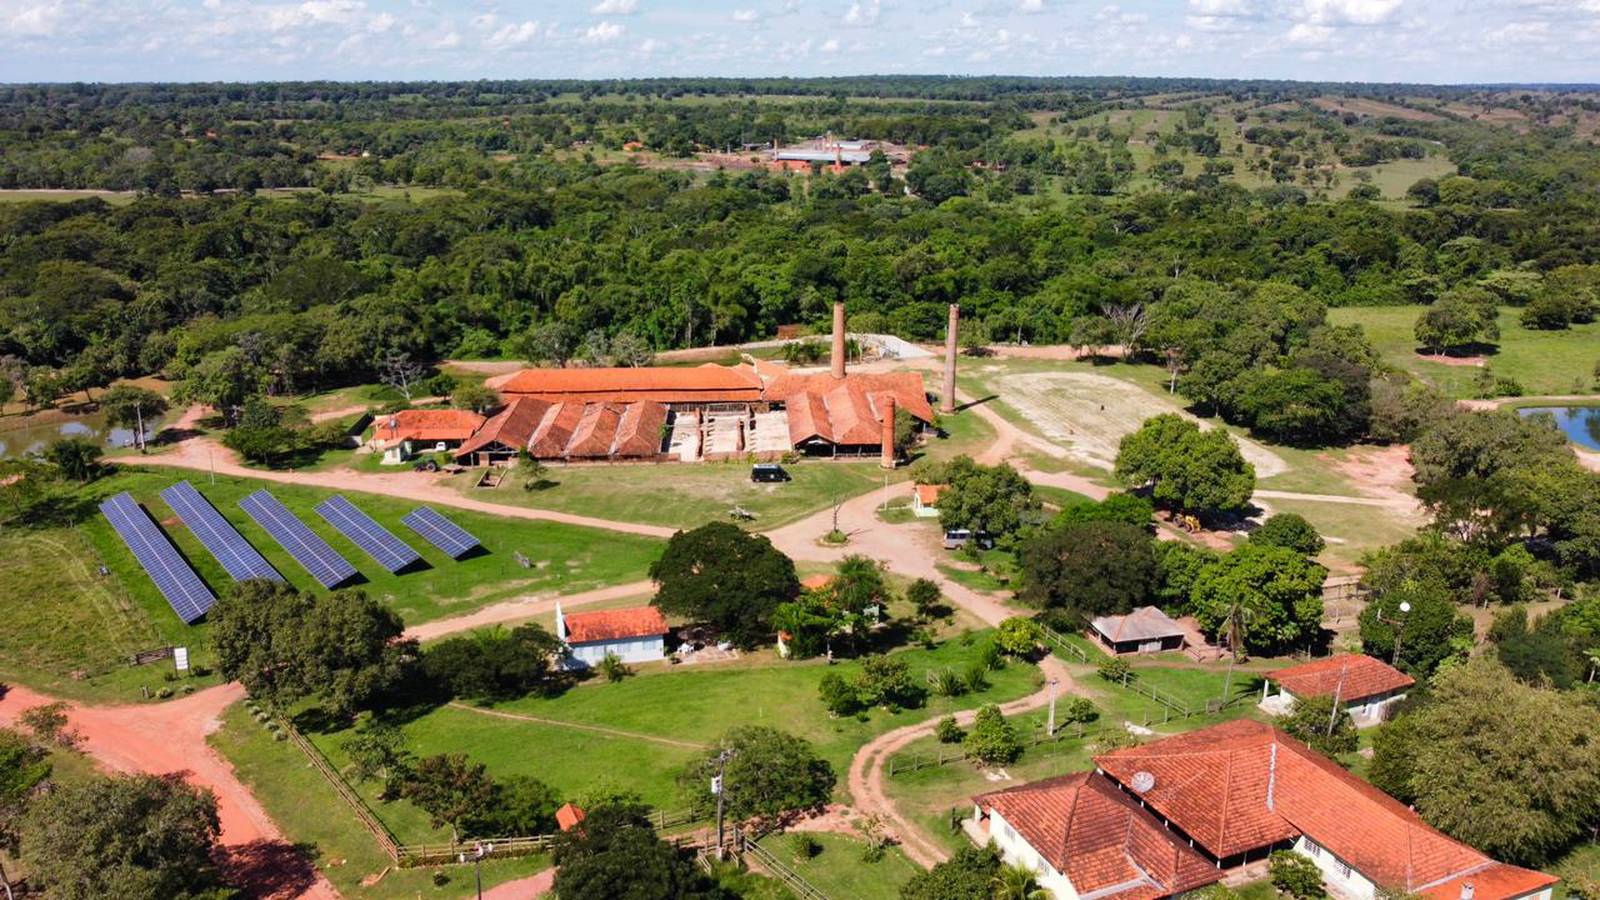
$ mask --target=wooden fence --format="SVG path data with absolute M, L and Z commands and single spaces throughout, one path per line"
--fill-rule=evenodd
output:
M 1041 625 L 1044 639 L 1049 646 L 1075 659 L 1080 663 L 1089 664 L 1090 660 L 1086 651 L 1066 639 L 1064 636 L 1047 626 Z
M 828 900 L 827 896 L 792 869 L 778 859 L 776 855 L 760 845 L 741 829 L 735 828 L 735 844 L 739 851 L 754 858 L 760 866 L 774 876 L 790 890 L 798 900 Z
M 1164 712 L 1162 722 L 1190 717 L 1204 711 L 1192 708 L 1188 703 L 1164 691 L 1141 682 L 1136 671 L 1131 669 L 1112 680 L 1123 687 L 1149 699 L 1160 705 Z M 1048 626 L 1041 626 L 1045 641 L 1051 647 L 1059 650 L 1084 664 L 1092 664 L 1087 652 Z
M 374 837 L 383 851 L 393 860 L 400 863 L 400 846 L 391 831 L 371 811 L 364 801 L 332 766 L 318 749 L 308 740 L 286 719 L 280 719 L 280 724 L 290 741 L 296 745 L 328 782 L 335 792 L 354 812 L 358 820 Z
M 461 864 L 473 862 L 477 857 L 479 847 L 484 848 L 483 858 L 511 858 L 531 855 L 549 850 L 555 843 L 557 835 L 542 835 L 489 838 L 433 844 L 397 845 L 394 862 L 401 868 Z

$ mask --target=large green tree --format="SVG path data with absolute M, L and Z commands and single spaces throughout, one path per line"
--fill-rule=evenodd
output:
M 830 764 L 821 758 L 808 740 L 765 726 L 737 726 L 721 736 L 705 755 L 690 762 L 678 778 L 685 799 L 693 808 L 708 809 L 716 802 L 709 788 L 719 769 L 719 756 L 725 756 L 723 789 L 726 814 L 736 820 L 772 816 L 821 806 L 827 802 L 837 780 Z
M 554 850 L 556 869 L 554 890 L 562 900 L 718 900 L 725 896 L 682 851 L 658 837 L 643 806 L 615 802 L 589 809 L 582 826 L 564 835 Z
M 1158 502 L 1196 513 L 1240 511 L 1247 504 L 1255 486 L 1254 466 L 1245 461 L 1232 437 L 1220 428 L 1207 430 L 1176 414 L 1162 414 L 1145 421 L 1138 430 L 1121 438 L 1115 466 L 1116 475 L 1126 485 L 1136 488 L 1147 488 Z
M 136 443 L 143 449 L 146 436 L 139 430 L 142 425 L 147 431 L 154 423 L 156 418 L 168 410 L 166 398 L 154 391 L 131 384 L 119 384 L 109 389 L 100 399 L 99 406 L 106 414 L 108 423 L 114 426 L 134 430 Z
M 715 626 L 726 639 L 746 648 L 773 639 L 772 617 L 780 604 L 795 599 L 800 589 L 793 561 L 774 547 L 768 537 L 751 534 L 729 523 L 710 523 L 695 529 L 675 533 L 661 556 L 648 571 L 658 588 L 652 603 L 666 613 L 683 616 Z
M 1441 582 L 1434 580 L 1406 582 L 1375 595 L 1362 610 L 1359 619 L 1363 653 L 1393 663 L 1418 679 L 1428 678 L 1446 659 L 1461 657 L 1472 647 L 1474 630 L 1472 620 L 1458 609 L 1453 598 Z M 1402 613 L 1401 604 L 1408 608 Z
M 1023 577 L 1018 599 L 1032 607 L 1065 609 L 1087 617 L 1126 612 L 1148 600 L 1156 583 L 1156 561 L 1152 549 L 1153 540 L 1145 528 L 1115 521 L 1070 522 L 1050 528 L 1022 543 L 1017 556 Z
M 1191 592 L 1191 607 L 1202 629 L 1213 634 L 1226 633 L 1239 610 L 1246 625 L 1243 650 L 1258 651 L 1282 650 L 1306 645 L 1318 636 L 1323 613 L 1322 586 L 1328 570 L 1289 549 L 1248 543 L 1205 567 L 1198 575 Z
M 1015 533 L 1030 512 L 1038 508 L 1038 501 L 1033 497 L 1032 485 L 1008 464 L 981 466 L 965 456 L 959 456 L 947 463 L 943 475 L 950 488 L 940 496 L 939 505 L 940 525 L 947 530 L 965 529 L 1000 538 Z

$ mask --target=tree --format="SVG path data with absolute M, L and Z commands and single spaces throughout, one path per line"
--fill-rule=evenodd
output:
M 248 398 L 263 392 L 265 377 L 260 367 L 250 359 L 241 347 L 234 345 L 207 354 L 186 372 L 173 393 L 176 400 L 183 403 L 202 403 L 222 413 L 229 423 L 235 422 L 240 408 Z
M 1345 385 L 1306 366 L 1249 373 L 1243 380 L 1234 406 L 1239 420 L 1249 424 L 1254 434 L 1274 442 L 1300 446 L 1319 446 L 1342 441 L 1366 428 L 1367 411 L 1351 409 Z M 1362 394 L 1366 392 L 1367 372 L 1361 370 L 1354 379 Z
M 81 437 L 68 437 L 53 441 L 46 449 L 45 456 L 64 476 L 85 485 L 101 475 L 103 450 L 97 442 Z
M 795 599 L 799 592 L 799 583 L 792 560 L 775 548 L 767 537 L 751 534 L 729 523 L 717 522 L 674 534 L 661 556 L 648 571 L 658 588 L 652 603 L 664 612 L 709 623 L 720 630 L 723 636 L 738 646 L 751 647 L 772 637 L 772 617 L 779 604 Z
M 860 697 L 854 685 L 835 671 L 828 671 L 821 678 L 818 685 L 819 698 L 832 717 L 851 715 L 860 709 L 862 705 Z
M 1043 639 L 1043 632 L 1038 622 L 1022 616 L 1015 616 L 1003 620 L 996 629 L 995 643 L 1005 653 L 1020 657 L 1028 656 L 1035 652 Z
M 167 411 L 168 403 L 160 393 L 131 384 L 120 384 L 110 388 L 102 397 L 98 406 L 105 412 L 109 425 L 134 430 L 135 440 L 140 449 L 145 448 L 145 429 L 149 428 L 154 419 Z
M 1269 875 L 1273 886 L 1296 900 L 1319 900 L 1327 896 L 1323 883 L 1323 874 L 1313 860 L 1294 851 L 1279 850 L 1271 853 L 1269 860 Z
M 1014 728 L 1004 717 L 997 705 L 989 704 L 978 709 L 972 726 L 963 741 L 963 748 L 968 756 L 990 766 L 1012 762 L 1021 755 L 1023 748 Z
M 391 348 L 378 358 L 376 368 L 381 381 L 401 394 L 408 403 L 413 399 L 413 394 L 419 383 L 427 374 L 427 366 L 412 359 L 411 354 L 403 350 Z
M 1481 289 L 1457 290 L 1447 294 L 1432 305 L 1418 318 L 1414 331 L 1417 342 L 1434 354 L 1460 351 L 1478 343 L 1492 343 L 1499 339 L 1499 334 L 1493 297 Z
M 1253 543 L 1286 548 L 1308 557 L 1314 557 L 1324 549 L 1325 541 L 1312 525 L 1299 514 L 1291 513 L 1279 513 L 1271 516 L 1258 528 L 1250 534 L 1249 540 Z
M 1549 689 L 1524 684 L 1490 656 L 1479 656 L 1437 674 L 1428 703 L 1398 720 L 1408 724 L 1397 737 L 1375 744 L 1374 768 L 1383 768 L 1386 781 L 1399 776 L 1423 818 L 1442 831 L 1496 858 L 1522 865 L 1542 865 L 1584 834 L 1600 812 L 1600 753 L 1596 753 L 1596 735 L 1600 735 L 1600 709 Z
M 30 731 L 38 742 L 47 745 L 71 746 L 77 739 L 68 729 L 69 720 L 67 714 L 68 706 L 64 700 L 27 708 L 18 716 L 18 721 Z
M 892 593 L 885 578 L 886 565 L 859 554 L 850 554 L 838 563 L 835 574 L 828 587 L 839 607 L 852 614 L 863 615 L 870 609 L 877 609 L 879 618 L 887 606 Z
M 1245 461 L 1232 437 L 1220 429 L 1202 430 L 1198 424 L 1175 414 L 1163 414 L 1148 420 L 1137 430 L 1121 439 L 1115 467 L 1117 477 L 1130 487 L 1148 487 L 1156 501 L 1194 512 L 1231 512 L 1243 509 L 1254 490 L 1255 474 L 1253 466 Z
M 1464 657 L 1473 644 L 1474 630 L 1471 618 L 1459 611 L 1448 590 L 1438 580 L 1411 580 L 1375 595 L 1362 610 L 1359 619 L 1363 653 L 1390 662 L 1420 680 L 1427 678 L 1447 659 Z M 1401 613 L 1401 603 L 1408 604 L 1408 612 Z
M 758 817 L 770 817 L 825 805 L 837 780 L 830 764 L 819 756 L 809 741 L 766 726 L 739 726 L 727 731 L 704 756 L 690 762 L 677 779 L 688 805 L 703 810 L 713 802 L 708 788 L 719 769 L 718 756 L 725 754 L 723 798 L 727 815 L 736 821 Z
M 651 366 L 654 362 L 654 354 L 648 341 L 632 331 L 623 331 L 612 338 L 610 348 L 615 365 L 635 368 Z
M 993 900 L 992 880 L 1001 867 L 1001 859 L 992 844 L 981 848 L 965 844 L 949 859 L 936 865 L 930 870 L 920 871 L 902 886 L 900 900 Z
M 404 629 L 398 615 L 359 590 L 347 589 L 320 596 L 302 594 L 286 584 L 261 580 L 241 582 L 219 599 L 208 615 L 219 669 L 227 678 L 240 681 L 251 695 L 282 706 L 309 695 L 320 699 L 334 715 L 345 715 L 367 706 L 401 680 L 406 662 L 415 654 L 415 643 L 399 640 Z
M 566 680 L 553 664 L 562 646 L 555 636 L 537 623 L 528 623 L 509 630 L 494 628 L 447 639 L 428 646 L 422 655 L 422 668 L 430 683 L 441 685 L 454 697 L 478 700 L 505 700 L 533 694 L 551 695 L 566 685 Z
M 451 403 L 455 408 L 473 411 L 482 414 L 499 404 L 501 398 L 494 390 L 476 382 L 462 382 L 454 387 L 450 394 Z
M 1055 524 L 1095 521 L 1119 522 L 1147 529 L 1151 526 L 1154 508 L 1150 500 L 1131 493 L 1119 492 L 1109 495 L 1104 501 L 1096 502 L 1086 498 L 1063 505 L 1054 520 Z
M 429 815 L 432 827 L 450 826 L 454 839 L 459 840 L 464 826 L 471 817 L 494 806 L 495 786 L 484 765 L 469 762 L 465 754 L 438 754 L 421 759 L 407 775 L 400 787 L 400 795 L 409 800 Z
M 938 583 L 926 578 L 918 578 L 909 584 L 906 590 L 906 599 L 912 603 L 919 618 L 930 619 L 936 615 L 942 600 L 942 592 Z
M 991 880 L 994 891 L 993 896 L 994 900 L 1049 900 L 1053 895 L 1039 886 L 1034 869 L 1018 864 L 1007 864 L 1001 866 Z
M 113 777 L 92 776 L 84 780 L 59 783 L 46 797 L 30 804 L 19 826 L 22 857 L 35 887 L 64 900 L 98 900 L 109 897 L 201 898 L 216 895 L 222 885 L 213 860 L 220 828 L 215 797 L 209 790 L 190 786 L 179 776 L 138 775 Z
M 1291 713 L 1279 722 L 1280 727 L 1289 734 L 1325 755 L 1334 756 L 1354 752 L 1360 743 L 1353 721 L 1340 700 L 1340 707 L 1335 714 L 1333 695 L 1321 695 L 1297 699 Z
M 549 364 L 563 368 L 572 357 L 576 343 L 576 338 L 572 328 L 561 320 L 550 320 L 529 331 L 519 339 L 517 350 L 531 365 Z
M 868 656 L 862 660 L 862 669 L 855 681 L 854 688 L 859 701 L 865 706 L 881 706 L 892 710 L 919 707 L 924 701 L 927 691 L 912 678 L 908 663 L 895 657 L 887 655 Z
M 1023 542 L 1017 554 L 1023 583 L 1017 599 L 1037 609 L 1066 609 L 1086 617 L 1126 612 L 1147 600 L 1155 584 L 1156 567 L 1151 536 L 1144 528 L 1116 521 L 1082 521 L 1052 527 Z
M 0 727 L 0 854 L 16 854 L 18 835 L 17 827 L 31 797 L 35 791 L 50 775 L 52 766 L 45 750 L 19 732 Z M 0 865 L 0 885 L 9 884 L 4 868 Z
M 554 890 L 564 900 L 716 900 L 723 895 L 688 857 L 657 836 L 642 805 L 610 803 L 588 809 L 583 826 L 563 835 L 553 851 L 556 868 Z
M 533 835 L 553 833 L 557 826 L 555 814 L 563 801 L 555 789 L 533 777 L 514 775 L 494 783 L 493 797 L 487 809 L 481 810 L 470 818 L 468 828 L 471 833 L 487 836 L 506 835 Z
M 351 762 L 351 774 L 358 782 L 379 778 L 387 784 L 399 784 L 410 773 L 413 761 L 411 754 L 407 748 L 405 735 L 397 726 L 381 722 L 368 721 L 361 724 L 341 745 Z
M 975 533 L 982 532 L 996 538 L 1011 534 L 1019 528 L 1025 514 L 1038 507 L 1038 501 L 1033 497 L 1031 484 L 1007 463 L 992 467 L 978 465 L 967 456 L 958 456 L 947 464 L 944 472 L 949 488 L 939 499 L 940 525 L 947 530 L 967 529 Z
M 1323 611 L 1322 586 L 1328 570 L 1285 548 L 1246 544 L 1203 569 L 1197 577 L 1191 595 L 1192 609 L 1202 629 L 1213 634 L 1223 632 L 1242 612 L 1249 624 L 1242 650 L 1278 650 L 1304 645 L 1319 635 Z

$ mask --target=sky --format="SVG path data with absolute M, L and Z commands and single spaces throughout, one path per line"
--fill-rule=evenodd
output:
M 1600 82 L 1600 0 L 825 0 L 545 0 L 0 0 L 0 82 L 83 81 L 341 80 L 884 74 L 1122 75 L 1448 83 L 1452 82 Z

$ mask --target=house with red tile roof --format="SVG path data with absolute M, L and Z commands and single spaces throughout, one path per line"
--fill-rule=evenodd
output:
M 373 446 L 384 451 L 384 463 L 400 464 L 415 453 L 458 448 L 472 437 L 485 423 L 485 417 L 469 410 L 445 409 L 407 409 L 375 419 L 373 426 Z
M 1365 727 L 1383 722 L 1393 705 L 1405 697 L 1407 690 L 1416 683 L 1412 677 L 1376 658 L 1360 654 L 1340 654 L 1267 673 L 1260 707 L 1271 714 L 1282 715 L 1290 712 L 1297 699 L 1324 696 L 1338 697 L 1338 703 L 1347 710 L 1358 727 Z M 1270 693 L 1275 684 L 1279 693 Z
M 521 450 L 528 446 L 538 425 L 551 403 L 531 397 L 515 397 L 485 422 L 456 452 L 456 461 L 471 465 L 488 465 L 511 462 L 517 459 Z
M 935 518 L 939 516 L 938 503 L 939 497 L 949 489 L 949 484 L 928 484 L 918 483 L 913 485 L 912 502 L 913 514 L 918 517 Z
M 663 614 L 652 606 L 564 614 L 558 601 L 555 614 L 556 636 L 567 646 L 566 661 L 569 668 L 588 668 L 597 664 L 609 654 L 614 654 L 625 663 L 658 661 L 665 658 L 664 641 L 669 629 Z
M 1382 891 L 1416 895 L 1431 900 L 1549 900 L 1557 879 L 1547 874 L 1499 862 L 1433 828 L 1412 810 L 1280 730 L 1257 721 L 1237 720 L 1096 756 L 1096 770 L 1220 872 L 1267 857 L 1273 850 L 1292 849 L 1316 862 L 1333 896 L 1372 900 Z M 979 797 L 978 812 L 984 816 L 984 797 Z

